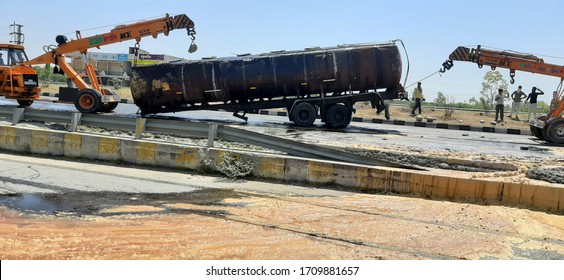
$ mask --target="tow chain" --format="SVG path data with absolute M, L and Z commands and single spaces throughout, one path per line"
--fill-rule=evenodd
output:
M 139 42 L 136 42 L 134 46 L 134 58 L 133 65 L 136 66 L 137 66 L 137 64 L 139 52 L 140 45 Z

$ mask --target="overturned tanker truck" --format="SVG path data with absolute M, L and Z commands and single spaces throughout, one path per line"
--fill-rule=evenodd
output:
M 401 56 L 395 41 L 390 43 L 376 44 L 359 44 L 325 48 L 311 48 L 300 51 L 280 51 L 257 55 L 242 55 L 226 58 L 214 58 L 178 63 L 168 63 L 150 66 L 134 67 L 131 79 L 131 89 L 135 104 L 139 107 L 142 115 L 193 110 L 222 110 L 233 112 L 234 116 L 247 120 L 245 113 L 257 113 L 263 109 L 286 108 L 289 119 L 299 126 L 311 126 L 318 116 L 330 128 L 344 128 L 350 123 L 356 102 L 371 102 L 372 108 L 383 109 L 383 100 L 396 98 L 403 95 L 404 89 L 400 83 L 402 69 Z

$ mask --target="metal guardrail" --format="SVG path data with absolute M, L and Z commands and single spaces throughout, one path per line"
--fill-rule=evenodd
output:
M 23 121 L 56 122 L 70 125 L 69 131 L 73 132 L 77 130 L 78 125 L 82 125 L 106 129 L 135 132 L 135 139 L 141 138 L 143 132 L 195 138 L 208 138 L 208 147 L 213 147 L 213 142 L 217 139 L 254 145 L 283 152 L 295 156 L 318 159 L 331 160 L 367 165 L 419 169 L 414 167 L 360 156 L 336 150 L 277 137 L 221 125 L 152 118 L 136 118 L 108 115 L 83 114 L 76 112 L 40 110 L 31 108 L 0 106 L 0 117 L 12 119 L 13 125 Z
M 320 159 L 326 159 L 369 165 L 383 166 L 414 169 L 414 167 L 393 163 L 386 161 L 368 158 L 340 151 L 315 145 L 307 144 L 286 139 L 244 130 L 224 126 L 220 126 L 217 133 L 219 138 L 229 141 L 246 143 L 277 150 L 297 156 Z

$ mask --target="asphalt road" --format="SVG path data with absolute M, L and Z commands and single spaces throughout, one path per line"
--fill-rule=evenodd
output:
M 353 146 L 361 147 L 378 146 L 401 147 L 416 150 L 434 150 L 500 156 L 507 156 L 542 159 L 555 158 L 564 158 L 564 147 L 548 144 L 529 135 L 515 135 L 495 133 L 464 131 L 449 129 L 437 129 L 385 124 L 360 123 L 354 122 L 344 130 L 327 130 L 318 119 L 312 128 L 301 128 L 294 125 L 285 117 L 262 115 L 249 115 L 248 122 L 232 117 L 232 113 L 212 111 L 190 111 L 155 115 L 159 117 L 172 117 L 190 122 L 210 122 L 223 124 L 267 134 L 305 142 L 333 146 Z M 73 104 L 60 104 L 45 102 L 35 102 L 32 107 L 38 109 L 69 111 L 76 112 Z M 132 104 L 120 104 L 113 114 L 124 116 L 138 117 L 137 112 L 138 108 Z M 0 104 L 16 106 L 15 102 L 10 100 L 0 100 Z
M 564 259 L 564 216 L 493 205 L 488 206 L 387 195 L 365 194 L 333 189 L 326 186 L 311 187 L 244 180 L 232 181 L 217 177 L 160 169 L 142 169 L 91 162 L 83 162 L 0 154 L 0 259 L 300 259 L 356 259 Z

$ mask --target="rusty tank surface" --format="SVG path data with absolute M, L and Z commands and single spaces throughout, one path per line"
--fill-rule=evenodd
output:
M 169 63 L 133 68 L 131 90 L 135 103 L 143 114 L 189 110 L 216 108 L 234 112 L 255 112 L 260 109 L 277 108 L 287 108 L 289 113 L 297 103 L 308 102 L 308 113 L 324 112 L 330 105 L 339 104 L 346 106 L 348 111 L 353 111 L 350 106 L 359 101 L 373 101 L 376 105 L 378 100 L 397 98 L 397 93 L 404 90 L 400 83 L 402 66 L 400 53 L 395 43 L 384 43 L 380 44 L 362 44 L 348 45 L 326 48 L 310 48 L 299 51 L 280 51 L 256 55 L 240 55 L 236 57 L 214 58 L 178 63 Z M 360 94 L 369 92 L 373 94 L 359 98 Z M 352 113 L 343 111 L 345 118 Z

